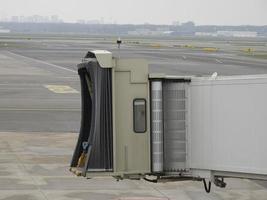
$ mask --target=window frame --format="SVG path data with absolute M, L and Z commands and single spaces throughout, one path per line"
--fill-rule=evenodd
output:
M 146 133 L 147 131 L 147 100 L 144 98 L 134 98 L 133 101 L 133 131 L 136 133 Z M 136 101 L 140 101 L 140 100 L 144 102 L 145 110 L 145 126 L 143 131 L 137 131 L 135 126 L 136 122 L 135 117 L 136 112 L 135 109 L 135 103 Z

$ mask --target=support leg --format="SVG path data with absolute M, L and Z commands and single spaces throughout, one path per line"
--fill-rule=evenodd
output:
M 210 193 L 211 189 L 211 182 L 210 180 L 207 187 L 207 184 L 205 179 L 203 179 L 204 187 L 206 192 L 209 193 Z

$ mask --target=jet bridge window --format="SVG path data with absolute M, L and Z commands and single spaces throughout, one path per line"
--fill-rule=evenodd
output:
M 138 133 L 142 133 L 146 132 L 146 100 L 144 99 L 134 99 L 133 104 L 133 126 L 134 132 Z

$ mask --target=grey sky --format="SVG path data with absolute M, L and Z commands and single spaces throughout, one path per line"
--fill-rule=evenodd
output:
M 256 25 L 267 25 L 267 0 L 156 0 L 115 0 L 111 1 L 105 0 L 24 0 L 0 0 L 0 17 L 6 17 L 24 15 L 59 15 L 64 21 L 75 21 L 78 19 L 82 19 L 89 20 L 102 18 L 106 21 L 115 21 L 118 23 L 133 23 L 138 24 L 142 23 L 167 24 L 177 20 L 183 22 L 191 20 L 199 24 L 239 25 L 249 24 Z

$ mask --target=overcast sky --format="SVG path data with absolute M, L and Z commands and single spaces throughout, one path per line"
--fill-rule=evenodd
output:
M 32 15 L 57 15 L 65 21 L 74 22 L 79 19 L 89 20 L 102 18 L 107 22 L 125 23 L 138 24 L 148 23 L 159 24 L 170 24 L 174 21 L 178 21 L 183 22 L 191 20 L 200 25 L 208 24 L 229 25 L 244 25 L 248 24 L 255 25 L 267 25 L 267 0 L 112 0 L 41 0 L 0 0 L 0 17 L 20 16 L 21 15 L 27 16 Z

